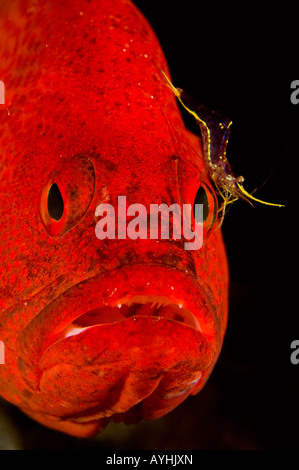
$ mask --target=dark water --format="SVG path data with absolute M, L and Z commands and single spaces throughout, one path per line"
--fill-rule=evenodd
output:
M 182 449 L 296 449 L 299 436 L 299 365 L 293 365 L 290 360 L 290 343 L 299 337 L 297 281 L 298 277 L 297 181 L 299 128 L 299 109 L 290 102 L 290 83 L 298 77 L 292 67 L 296 62 L 295 41 L 292 36 L 296 29 L 290 14 L 281 7 L 271 5 L 271 19 L 251 2 L 249 11 L 238 12 L 238 7 L 203 5 L 196 1 L 187 1 L 178 9 L 169 1 L 160 2 L 139 0 L 135 2 L 148 17 L 159 37 L 168 60 L 175 85 L 184 88 L 200 102 L 229 116 L 233 123 L 227 155 L 236 172 L 245 176 L 245 188 L 250 191 L 268 180 L 256 196 L 262 199 L 287 204 L 283 209 L 258 205 L 254 208 L 243 202 L 237 202 L 229 211 L 225 219 L 223 229 L 231 270 L 230 315 L 223 350 L 214 371 L 205 388 L 198 396 L 190 398 L 169 415 L 153 422 L 143 422 L 136 426 L 110 424 L 102 435 L 89 439 L 79 439 L 46 429 L 26 417 L 15 408 L 0 401 L 0 449 Z

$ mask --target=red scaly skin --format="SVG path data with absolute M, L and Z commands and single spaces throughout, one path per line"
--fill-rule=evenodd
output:
M 227 321 L 228 287 L 228 266 L 221 231 L 214 226 L 199 250 L 185 250 L 183 240 L 99 240 L 95 235 L 95 209 L 101 203 L 109 203 L 116 207 L 118 195 L 126 195 L 127 204 L 167 203 L 192 204 L 201 181 L 208 183 L 199 139 L 185 129 L 175 98 L 163 79 L 161 69 L 169 76 L 167 65 L 157 39 L 147 21 L 129 0 L 0 0 L 0 79 L 5 83 L 5 105 L 0 106 L 1 127 L 0 140 L 0 254 L 0 338 L 5 344 L 5 364 L 0 366 L 0 395 L 33 418 L 51 428 L 81 437 L 91 436 L 102 430 L 111 418 L 129 423 L 162 416 L 202 388 L 211 373 L 221 349 Z M 194 314 L 200 328 L 162 316 L 146 313 L 147 303 L 179 305 Z M 64 330 L 79 317 L 100 306 L 103 320 L 67 338 Z M 64 201 L 64 214 L 59 222 L 52 220 L 47 211 L 47 197 L 53 181 L 57 184 Z M 119 305 L 129 304 L 131 300 L 144 310 L 121 321 L 109 320 Z

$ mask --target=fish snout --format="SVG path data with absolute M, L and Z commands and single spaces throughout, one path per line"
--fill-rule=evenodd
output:
M 136 265 L 111 271 L 108 276 L 98 276 L 77 284 L 53 301 L 32 323 L 23 338 L 29 355 L 33 335 L 43 339 L 39 364 L 39 380 L 37 386 L 40 391 L 43 413 L 52 415 L 53 427 L 60 421 L 74 423 L 75 434 L 81 433 L 90 432 L 90 423 L 95 420 L 101 421 L 110 418 L 131 422 L 141 418 L 153 419 L 164 415 L 184 400 L 187 396 L 200 390 L 206 381 L 216 360 L 220 346 L 215 312 L 201 284 L 177 269 L 159 265 Z M 54 329 L 40 327 L 46 320 L 48 326 L 50 319 Z

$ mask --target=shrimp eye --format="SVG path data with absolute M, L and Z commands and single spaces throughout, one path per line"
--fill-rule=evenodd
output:
M 195 198 L 193 206 L 193 213 L 195 220 L 198 225 L 204 224 L 207 229 L 210 229 L 214 223 L 217 213 L 217 201 L 212 189 L 209 189 L 207 185 L 203 184 L 198 188 Z M 196 210 L 196 204 L 202 205 L 202 213 Z
M 56 183 L 53 183 L 50 188 L 49 190 L 47 202 L 47 206 L 48 212 L 51 218 L 57 221 L 59 221 L 61 218 L 63 214 L 64 208 L 64 204 L 63 199 L 58 186 Z

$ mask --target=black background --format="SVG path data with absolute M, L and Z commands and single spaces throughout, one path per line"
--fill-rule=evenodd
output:
M 298 269 L 297 244 L 297 169 L 299 133 L 299 107 L 290 103 L 290 83 L 298 77 L 298 63 L 296 45 L 296 11 L 285 3 L 271 4 L 271 8 L 252 3 L 208 4 L 196 0 L 180 2 L 135 0 L 135 3 L 147 17 L 158 36 L 168 61 L 174 85 L 185 89 L 201 103 L 230 117 L 233 123 L 227 155 L 236 173 L 244 175 L 246 190 L 251 191 L 265 183 L 256 194 L 261 199 L 285 204 L 286 208 L 277 208 L 255 204 L 254 208 L 245 202 L 236 202 L 224 218 L 223 230 L 230 266 L 231 285 L 229 323 L 221 355 L 212 375 L 203 391 L 195 397 L 190 398 L 169 415 L 154 422 L 143 422 L 136 426 L 110 425 L 102 435 L 87 440 L 74 438 L 43 428 L 23 415 L 13 407 L 2 404 L 2 447 L 29 449 L 103 449 L 108 450 L 139 449 L 296 449 L 299 438 L 299 365 L 293 365 L 290 360 L 290 343 L 299 337 L 297 289 Z

